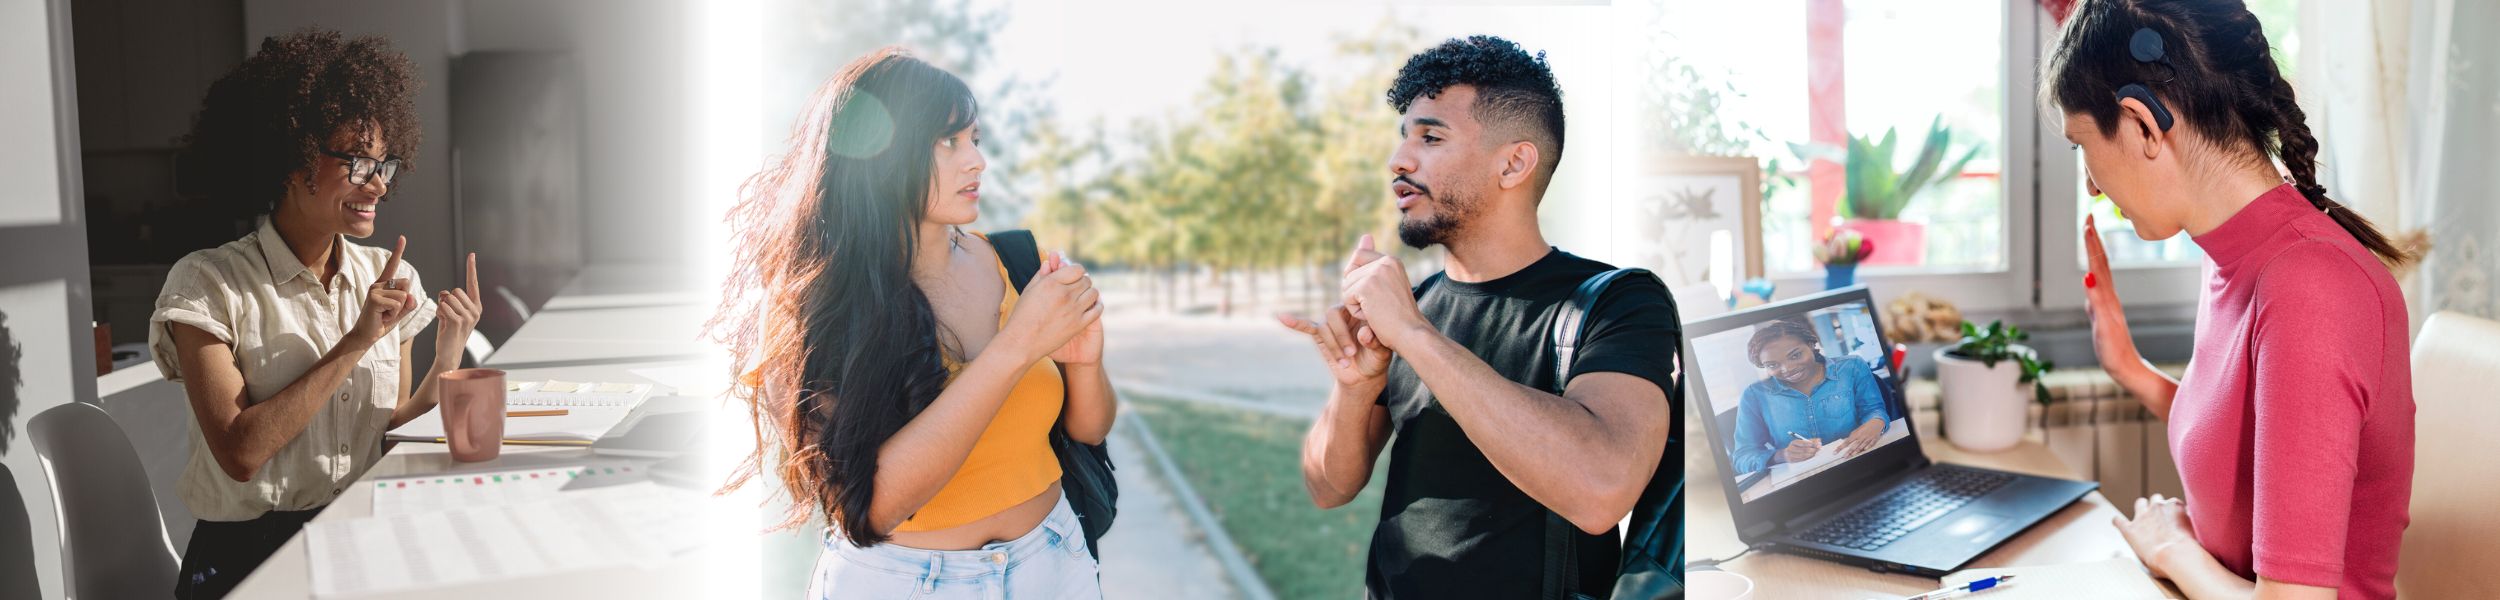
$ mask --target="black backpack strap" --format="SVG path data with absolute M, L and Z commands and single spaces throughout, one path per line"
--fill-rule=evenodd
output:
M 1624 533 L 1621 563 L 1616 587 L 1608 591 L 1616 599 L 1644 599 L 1682 597 L 1683 535 L 1681 445 L 1681 402 L 1685 395 L 1683 378 L 1679 375 L 1666 392 L 1670 402 L 1674 404 L 1667 446 L 1652 477 L 1633 510 Z M 1643 269 L 1619 269 L 1592 277 L 1576 290 L 1570 302 L 1561 308 L 1551 337 L 1559 362 L 1556 373 L 1557 389 L 1566 385 L 1575 352 L 1587 335 L 1586 313 L 1594 309 L 1596 301 L 1609 285 L 1626 277 L 1655 277 Z M 1558 544 L 1549 532 L 1549 554 L 1569 552 L 1577 548 Z M 1569 581 L 1576 585 L 1578 574 L 1576 561 L 1567 561 Z M 1548 585 L 1551 592 L 1564 595 L 1571 592 Z
M 1062 469 L 1061 488 L 1073 511 L 1077 513 L 1089 551 L 1098 561 L 1100 556 L 1099 541 L 1107 532 L 1116 517 L 1118 489 L 1106 445 L 1085 444 L 1068 436 L 1061 421 L 1055 421 L 1048 437 Z M 1030 230 L 1008 230 L 985 235 L 1017 292 L 1021 294 L 1040 267 L 1042 257 Z
M 991 233 L 986 236 L 1007 272 L 1014 288 L 1020 293 L 1040 267 L 1040 256 L 1037 245 L 1029 230 L 1010 230 Z
M 1567 301 L 1557 307 L 1549 337 L 1556 359 L 1554 383 L 1550 392 L 1559 395 L 1565 392 L 1578 345 L 1584 341 L 1588 329 L 1587 315 L 1593 309 L 1600 295 L 1614 282 L 1628 275 L 1649 275 L 1645 269 L 1627 268 L 1602 272 L 1583 281 Z M 1578 527 L 1550 509 L 1546 518 L 1545 535 L 1544 595 L 1548 598 L 1567 599 L 1585 591 L 1575 589 L 1581 582 L 1576 545 Z
M 1545 551 L 1542 572 L 1542 591 L 1540 597 L 1549 600 L 1571 600 L 1579 581 L 1575 535 L 1578 527 L 1554 511 L 1548 510 L 1545 517 L 1544 532 Z
M 1590 277 L 1579 286 L 1568 301 L 1557 308 L 1558 313 L 1550 333 L 1551 344 L 1557 358 L 1553 393 L 1560 395 L 1567 385 L 1576 350 L 1586 333 L 1586 315 L 1593 309 L 1598 297 L 1615 281 L 1632 274 L 1649 275 L 1645 269 L 1626 268 L 1612 270 Z
M 1561 396 L 1570 383 L 1570 367 L 1580 351 L 1580 343 L 1588 339 L 1588 312 L 1598 306 L 1598 297 L 1605 294 L 1605 288 L 1626 277 L 1659 277 L 1639 267 L 1621 267 L 1590 276 L 1570 293 L 1570 299 L 1555 307 L 1555 322 L 1549 336 L 1555 351 L 1555 386 L 1549 391 Z M 1580 546 L 1577 541 L 1580 527 L 1553 510 L 1545 510 L 1545 597 L 1579 597 L 1589 590 L 1580 590 Z

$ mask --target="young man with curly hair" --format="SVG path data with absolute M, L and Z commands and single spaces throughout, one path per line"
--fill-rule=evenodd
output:
M 389 251 L 348 241 L 373 235 L 375 220 L 398 170 L 416 155 L 420 134 L 412 99 L 419 84 L 412 62 L 380 38 L 344 39 L 336 32 L 310 30 L 265 40 L 257 53 L 211 85 L 182 153 L 180 179 L 186 193 L 231 208 L 238 217 L 254 217 L 258 227 L 238 240 L 188 255 L 174 265 L 151 313 L 150 347 L 162 374 L 183 384 L 197 424 L 178 492 L 198 519 L 173 591 L 181 599 L 225 596 L 379 458 L 382 433 L 434 408 L 436 388 L 412 353 L 415 337 L 438 315 L 433 373 L 459 367 L 462 348 L 480 313 L 473 254 L 465 282 L 427 302 L 414 270 L 401 261 L 405 238 Z
M 1596 298 L 1567 377 L 1557 382 L 1559 359 L 1546 337 L 1558 311 L 1581 283 L 1614 267 L 1554 249 L 1539 231 L 1535 212 L 1563 154 L 1564 116 L 1560 90 L 1543 58 L 1497 37 L 1451 39 L 1408 60 L 1386 98 L 1401 113 L 1399 145 L 1388 159 L 1402 242 L 1418 249 L 1440 244 L 1447 252 L 1447 270 L 1410 287 L 1403 263 L 1375 250 L 1369 235 L 1358 241 L 1344 276 L 1344 298 L 1318 321 L 1282 315 L 1285 324 L 1311 336 L 1336 379 L 1329 398 L 1304 443 L 1305 486 L 1320 507 L 1342 506 L 1364 487 L 1384 446 L 1390 453 L 1386 491 L 1369 552 L 1366 585 L 1373 598 L 1534 598 L 1554 588 L 1602 597 L 1614 588 L 1621 549 L 1614 529 L 1636 504 L 1666 453 L 1679 398 L 1671 398 L 1680 330 L 1667 290 L 1653 277 L 1624 277 Z M 1548 539 L 1560 540 L 1577 569 L 1549 563 Z

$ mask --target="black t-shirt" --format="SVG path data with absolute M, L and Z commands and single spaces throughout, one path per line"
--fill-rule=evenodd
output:
M 1542 592 L 1547 509 L 1505 478 L 1472 442 L 1403 359 L 1393 360 L 1379 403 L 1387 409 L 1395 431 L 1380 518 L 1371 543 L 1365 583 L 1373 598 L 1533 598 Z M 1549 330 L 1559 308 L 1586 279 L 1614 267 L 1554 249 L 1529 267 L 1495 280 L 1470 284 L 1435 275 L 1415 287 L 1420 311 L 1441 333 L 1464 346 L 1510 381 L 1549 392 L 1558 389 Z M 1668 395 L 1670 421 L 1682 399 L 1672 397 L 1675 353 L 1680 344 L 1678 321 L 1667 291 L 1651 277 L 1617 279 L 1589 310 L 1587 336 L 1579 342 L 1571 375 L 1617 371 L 1650 380 Z M 1614 585 L 1620 560 L 1618 534 L 1589 535 L 1572 528 L 1581 576 L 1580 590 L 1600 597 Z

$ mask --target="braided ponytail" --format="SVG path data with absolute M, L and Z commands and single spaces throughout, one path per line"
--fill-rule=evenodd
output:
M 2330 198 L 2318 177 L 2319 144 L 2309 128 L 2292 86 L 2280 73 L 2261 24 L 2240 0 L 2085 0 L 2076 7 L 2049 56 L 2043 95 L 2059 106 L 2091 113 L 2106 136 L 2116 129 L 2115 89 L 2126 82 L 2159 81 L 2154 87 L 2179 118 L 2193 123 L 2224 148 L 2246 147 L 2282 163 L 2297 190 L 2392 269 L 2413 262 L 2416 253 L 2397 247 L 2367 219 Z M 2168 69 L 2158 69 L 2126 60 L 2125 40 L 2139 27 L 2156 30 L 2169 42 Z
M 2275 116 L 2273 127 L 2275 155 L 2291 175 L 2292 183 L 2312 205 L 2325 212 L 2340 226 L 2391 268 L 2401 267 L 2417 259 L 2413 252 L 2396 246 L 2367 218 L 2330 198 L 2324 185 L 2318 180 L 2316 156 L 2321 147 L 2306 123 L 2305 112 L 2297 103 L 2292 85 L 2282 77 L 2272 60 L 2257 61 L 2263 76 L 2258 81 L 2268 89 L 2265 105 L 2248 107 L 2263 110 Z M 2262 35 L 2252 35 L 2251 39 L 2262 48 Z
M 2396 246 L 2366 218 L 2329 197 L 2325 186 L 2318 180 L 2316 156 L 2321 147 L 2307 125 L 2305 112 L 2298 104 L 2293 86 L 2280 74 L 2268 41 L 2254 17 L 2243 6 L 2227 19 L 2247 28 L 2240 45 L 2246 53 L 2238 65 L 2245 74 L 2240 111 L 2259 148 L 2269 150 L 2291 176 L 2292 184 L 2312 205 L 2327 213 L 2335 222 L 2392 268 L 2407 264 L 2418 258 L 2411 252 Z

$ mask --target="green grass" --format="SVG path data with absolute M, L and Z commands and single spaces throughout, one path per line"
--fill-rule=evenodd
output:
M 1377 518 L 1387 468 L 1384 460 L 1367 487 L 1347 506 L 1320 510 L 1312 504 L 1302 483 L 1299 458 L 1302 440 L 1310 425 L 1309 420 L 1134 394 L 1128 399 L 1178 466 L 1276 596 L 1283 599 L 1360 597 L 1370 535 Z

